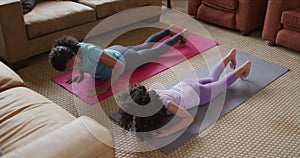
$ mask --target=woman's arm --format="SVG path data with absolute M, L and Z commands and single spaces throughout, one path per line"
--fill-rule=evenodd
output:
M 177 124 L 173 126 L 168 129 L 163 129 L 154 134 L 155 137 L 162 137 L 167 136 L 171 134 L 175 133 L 187 127 L 193 122 L 194 118 L 189 112 L 177 104 L 171 101 L 172 102 L 169 102 L 167 110 L 171 113 L 180 118 L 181 119 Z
M 111 79 L 107 81 L 110 88 L 110 85 L 114 83 L 115 80 L 117 80 L 124 70 L 125 67 L 123 63 L 111 56 L 104 52 L 103 52 L 101 56 L 100 57 L 99 61 L 104 65 L 108 67 L 113 68 L 113 73 L 112 71 Z
M 90 92 L 91 93 L 87 95 L 90 97 L 100 94 L 108 90 L 113 83 L 117 80 L 124 70 L 125 67 L 123 63 L 106 53 L 104 52 L 100 55 L 99 62 L 108 67 L 113 68 L 112 74 L 110 78 L 100 87 L 96 87 L 96 93 Z
M 71 76 L 67 78 L 66 82 L 64 82 L 70 84 L 74 82 L 80 83 L 78 82 L 81 82 L 84 78 L 84 72 L 78 72 L 80 73 Z

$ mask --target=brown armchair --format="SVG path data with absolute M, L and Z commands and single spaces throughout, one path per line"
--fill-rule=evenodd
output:
M 299 45 L 300 37 L 300 1 L 298 0 L 268 0 L 267 12 L 266 13 L 265 23 L 263 29 L 262 38 L 266 40 L 269 45 L 275 45 L 275 44 L 287 47 L 295 50 L 300 51 L 300 43 Z
M 241 31 L 241 33 L 246 35 L 255 29 L 262 28 L 263 23 L 264 19 L 266 6 L 267 4 L 267 0 L 189 0 L 188 5 L 188 14 L 198 19 L 202 20 L 219 25 L 229 28 L 234 29 Z

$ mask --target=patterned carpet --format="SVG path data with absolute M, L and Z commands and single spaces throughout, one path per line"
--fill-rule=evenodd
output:
M 297 85 L 300 85 L 300 53 L 292 50 L 280 47 L 269 47 L 261 37 L 261 31 L 252 32 L 249 36 L 244 36 L 235 31 L 205 23 L 199 21 L 210 34 L 212 38 L 219 43 L 218 49 L 223 56 L 233 48 L 234 48 L 270 62 L 283 66 L 291 70 L 273 82 L 265 88 L 232 111 L 227 114 L 206 130 L 188 141 L 168 155 L 158 150 L 142 152 L 128 152 L 135 149 L 137 144 L 127 140 L 117 132 L 115 132 L 115 126 L 108 121 L 106 114 L 110 114 L 117 111 L 118 107 L 114 101 L 113 97 L 104 100 L 98 105 L 88 105 L 49 79 L 60 73 L 52 69 L 48 63 L 47 53 L 33 57 L 29 66 L 16 72 L 24 79 L 24 80 L 30 88 L 45 96 L 65 109 L 77 117 L 81 115 L 86 115 L 91 117 L 105 125 L 112 131 L 116 141 L 116 157 L 152 157 L 179 157 L 183 158 L 198 157 L 300 157 L 300 90 Z M 166 70 L 142 82 L 147 88 L 156 83 L 167 85 L 175 81 L 174 69 L 177 74 L 184 75 L 188 73 L 186 69 L 187 64 L 191 64 L 195 69 L 206 65 L 209 59 L 213 60 L 216 56 L 209 52 L 205 52 L 175 66 L 173 70 Z M 157 29 L 148 28 L 131 31 L 125 36 L 121 36 L 112 42 L 116 44 L 137 44 Z M 130 39 L 124 38 L 130 34 Z

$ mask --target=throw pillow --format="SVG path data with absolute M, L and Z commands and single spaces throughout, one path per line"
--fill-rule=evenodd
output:
M 25 14 L 32 10 L 35 5 L 36 1 L 34 0 L 21 0 L 23 9 L 23 14 Z

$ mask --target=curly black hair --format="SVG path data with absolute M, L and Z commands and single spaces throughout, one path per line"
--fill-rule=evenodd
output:
M 80 47 L 78 44 L 79 42 L 77 39 L 71 36 L 63 36 L 55 41 L 49 54 L 49 62 L 56 70 L 63 71 L 65 70 L 67 62 L 75 55 L 73 54 L 77 54 L 77 52 Z
M 138 132 L 147 132 L 155 130 L 160 128 L 167 123 L 166 114 L 167 116 L 167 110 L 163 104 L 159 97 L 154 90 L 148 91 L 147 90 L 144 86 L 135 84 L 129 87 L 129 94 L 133 101 L 137 104 L 141 106 L 148 106 L 145 108 L 149 110 L 140 111 L 139 116 L 133 116 L 133 115 L 126 112 L 128 109 L 133 108 L 132 105 L 134 103 L 126 102 L 121 103 L 121 107 L 119 110 L 120 117 L 119 120 L 119 125 L 123 128 L 129 131 Z M 144 114 L 142 113 L 146 113 L 150 110 L 158 106 L 162 108 L 156 113 L 151 116 L 142 115 Z M 142 137 L 149 137 L 149 135 L 145 136 Z M 147 116 L 145 117 L 140 117 L 142 116 Z M 123 98 L 127 98 L 125 97 L 123 96 Z

